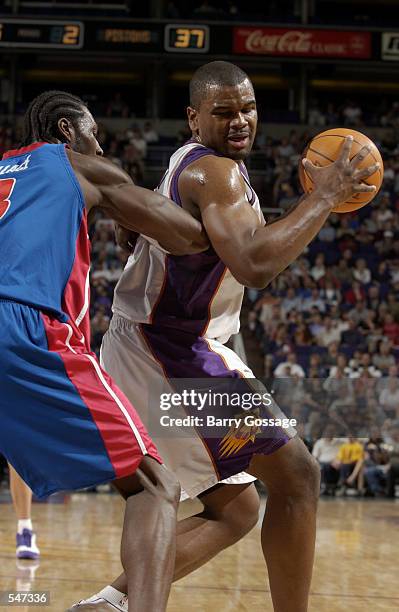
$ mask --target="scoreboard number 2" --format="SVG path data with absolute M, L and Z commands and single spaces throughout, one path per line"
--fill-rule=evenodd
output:
M 63 34 L 62 43 L 66 45 L 77 45 L 79 41 L 80 31 L 80 27 L 77 25 L 65 25 Z

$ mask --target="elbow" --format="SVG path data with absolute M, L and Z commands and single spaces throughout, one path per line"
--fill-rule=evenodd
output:
M 187 248 L 191 250 L 188 254 L 195 254 L 200 253 L 205 251 L 209 248 L 210 244 L 207 236 L 204 230 L 202 230 L 201 234 L 197 237 L 192 240 L 191 241 Z
M 242 270 L 240 274 L 235 275 L 236 279 L 242 284 L 247 287 L 260 290 L 265 289 L 272 281 L 276 275 L 266 266 L 260 267 L 256 265 L 251 265 L 253 266 L 249 266 L 244 270 Z
M 270 283 L 273 279 L 264 275 L 259 275 L 259 276 L 251 278 L 245 283 L 244 283 L 247 288 L 251 288 L 259 290 L 262 290 L 266 288 Z

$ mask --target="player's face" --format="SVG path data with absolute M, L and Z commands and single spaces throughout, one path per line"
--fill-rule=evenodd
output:
M 188 112 L 190 127 L 201 143 L 234 160 L 242 160 L 246 158 L 252 149 L 257 127 L 257 112 L 255 96 L 252 84 L 248 79 L 234 87 L 225 87 L 209 86 L 207 96 L 202 101 L 198 110 L 189 108 Z
M 101 147 L 97 140 L 98 127 L 91 113 L 86 109 L 84 109 L 83 114 L 72 124 L 68 119 L 61 119 L 58 124 L 60 130 L 64 136 L 66 141 L 72 150 L 87 155 L 104 155 Z
M 97 140 L 98 127 L 93 117 L 89 111 L 85 109 L 84 115 L 77 120 L 75 128 L 73 131 L 73 140 L 71 140 L 70 145 L 73 150 L 80 153 L 88 155 L 102 155 L 103 153 L 102 149 Z

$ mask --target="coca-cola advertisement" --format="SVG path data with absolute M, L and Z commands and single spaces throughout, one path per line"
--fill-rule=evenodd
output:
M 252 27 L 234 27 L 234 53 L 243 54 L 300 57 L 341 58 L 367 59 L 371 57 L 371 33 L 365 32 L 307 29 L 297 28 L 293 29 Z

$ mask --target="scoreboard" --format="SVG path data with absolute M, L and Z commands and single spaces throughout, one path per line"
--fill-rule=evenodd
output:
M 0 17 L 0 47 L 8 48 L 10 52 L 23 53 L 30 49 L 54 49 L 77 53 L 90 53 L 104 56 L 120 54 L 132 55 L 149 54 L 166 57 L 178 54 L 205 55 L 216 57 L 243 56 L 264 57 L 319 61 L 361 60 L 385 59 L 381 51 L 384 33 L 374 29 L 372 33 L 366 30 L 332 29 L 324 27 L 309 27 L 297 24 L 276 27 L 265 24 L 214 23 L 210 25 L 185 22 L 147 21 L 93 18 L 82 21 L 73 20 L 19 19 Z M 399 62 L 399 53 L 393 59 Z
M 84 26 L 82 22 L 72 21 L 49 21 L 0 19 L 0 46 L 15 48 L 57 48 L 80 49 L 83 47 L 84 35 Z
M 210 29 L 207 25 L 167 24 L 120 21 L 99 22 L 61 21 L 14 19 L 0 19 L 0 47 L 7 47 L 15 50 L 22 49 L 52 49 L 81 50 L 97 52 L 105 51 L 112 52 L 135 52 L 208 53 L 210 46 Z

